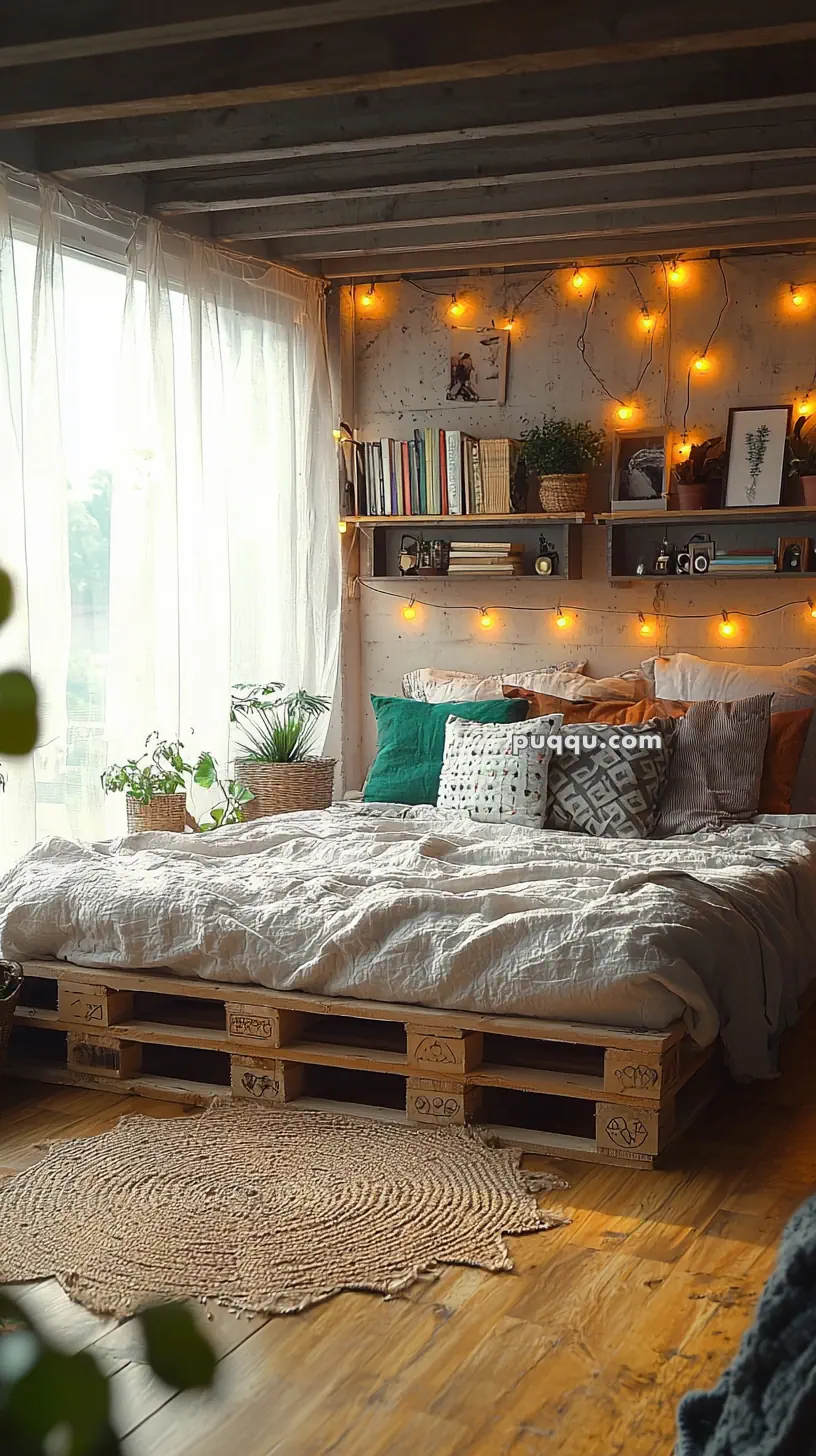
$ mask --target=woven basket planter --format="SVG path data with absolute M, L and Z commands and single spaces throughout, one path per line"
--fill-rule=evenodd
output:
M 23 984 L 23 971 L 18 962 L 0 961 L 0 979 L 4 980 L 8 976 L 17 981 L 16 987 L 10 994 L 0 999 L 0 1070 L 4 1063 L 13 1023 L 15 1008 L 20 998 Z
M 162 831 L 184 833 L 186 818 L 186 793 L 156 794 L 149 803 L 143 803 L 128 795 L 126 799 L 127 824 L 128 832 Z
M 301 762 L 283 763 L 263 763 L 247 760 L 236 760 L 234 767 L 234 778 L 253 792 L 254 798 L 242 807 L 245 820 L 253 820 L 283 813 L 328 808 L 332 801 L 335 759 L 307 759 Z
M 584 474 L 554 474 L 540 477 L 539 494 L 542 510 L 547 513 L 580 511 L 584 507 L 588 489 L 588 476 Z

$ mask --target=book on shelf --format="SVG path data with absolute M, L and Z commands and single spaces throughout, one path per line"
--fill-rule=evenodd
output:
M 448 569 L 448 575 L 474 575 L 495 576 L 502 575 L 513 576 L 524 575 L 521 559 L 513 559 L 515 560 L 492 563 L 484 562 L 451 562 Z
M 356 515 L 381 516 L 511 514 L 511 482 L 518 462 L 520 442 L 503 439 L 477 439 L 458 430 L 415 429 L 410 440 L 383 439 L 358 442 L 354 453 L 353 488 Z

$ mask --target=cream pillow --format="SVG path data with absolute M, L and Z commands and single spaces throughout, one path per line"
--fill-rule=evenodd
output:
M 776 666 L 761 666 L 704 659 L 688 653 L 677 653 L 670 657 L 656 657 L 643 662 L 642 668 L 655 696 L 685 701 L 712 701 L 731 702 L 764 694 L 772 694 L 771 712 L 816 708 L 816 656 L 809 656 Z M 816 813 L 816 714 L 814 714 L 801 758 L 791 801 L 791 812 L 797 814 Z
M 438 808 L 466 813 L 476 822 L 507 823 L 523 827 L 542 828 L 547 814 L 548 768 L 552 750 L 546 740 L 561 729 L 562 714 L 553 714 L 519 723 L 481 723 L 452 716 L 446 722 L 444 755 L 437 802 Z
M 515 673 L 510 669 L 487 676 L 477 672 L 437 669 L 418 669 L 406 674 L 402 680 L 403 696 L 433 703 L 471 701 L 502 697 L 502 684 L 507 680 L 535 691 L 550 692 L 548 687 L 538 688 L 535 684 L 540 681 L 549 682 L 559 671 L 567 671 L 571 677 L 582 677 L 586 663 L 579 661 L 565 661 L 540 669 Z

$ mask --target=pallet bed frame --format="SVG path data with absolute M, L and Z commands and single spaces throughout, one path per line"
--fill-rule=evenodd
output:
M 425 1125 L 476 1123 L 505 1143 L 534 1152 L 648 1169 L 718 1090 L 722 1074 L 717 1048 L 698 1049 L 681 1022 L 655 1033 L 514 1016 L 469 1013 L 185 979 L 153 972 L 88 971 L 59 962 L 26 962 L 23 996 L 16 1010 L 8 1066 L 9 1074 L 51 1082 L 110 1089 L 204 1106 L 217 1094 Z

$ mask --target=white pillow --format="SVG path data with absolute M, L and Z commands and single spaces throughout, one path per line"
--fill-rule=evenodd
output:
M 554 669 L 529 672 L 508 671 L 482 678 L 472 674 L 467 678 L 461 674 L 441 680 L 435 677 L 423 683 L 425 701 L 434 703 L 479 700 L 501 697 L 504 685 L 521 687 L 537 693 L 575 701 L 608 701 L 635 702 L 648 695 L 648 682 L 639 672 L 630 678 L 617 677 L 601 679 L 593 679 L 575 670 Z
M 641 668 L 652 685 L 655 697 L 685 701 L 718 701 L 729 702 L 764 694 L 772 693 L 771 712 L 816 709 L 816 656 L 805 657 L 782 665 L 766 666 L 707 660 L 688 653 L 678 653 L 670 657 L 658 657 L 644 661 Z M 791 802 L 791 812 L 797 814 L 816 813 L 816 713 L 814 713 L 800 762 Z
M 484 724 L 450 716 L 446 723 L 444 755 L 437 802 L 438 807 L 468 813 L 476 822 L 509 823 L 524 827 L 542 828 L 546 817 L 548 768 L 551 752 L 546 740 L 561 729 L 563 717 L 560 713 L 512 724 Z M 520 738 L 527 740 L 523 748 L 519 743 Z
M 477 672 L 437 669 L 417 669 L 405 674 L 401 683 L 404 697 L 430 702 L 461 702 L 502 697 L 502 684 L 508 682 L 527 687 L 532 691 L 551 692 L 550 687 L 537 687 L 538 680 L 549 682 L 553 674 L 565 670 L 575 676 L 582 676 L 586 663 L 579 661 L 564 661 L 542 669 L 514 673 L 512 669 L 486 676 Z

